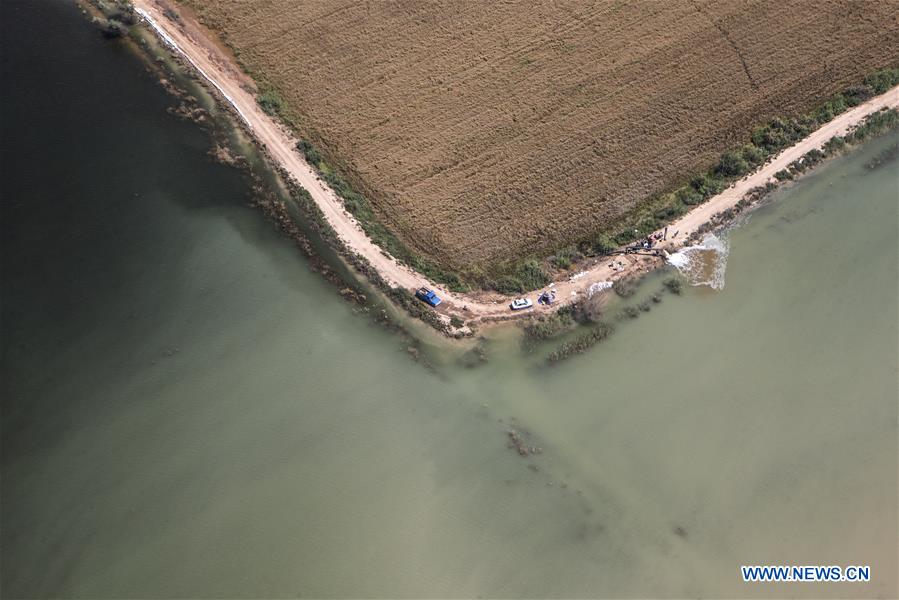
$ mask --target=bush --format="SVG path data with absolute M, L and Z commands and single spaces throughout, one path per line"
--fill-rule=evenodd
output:
M 636 319 L 639 315 L 639 311 L 637 307 L 631 306 L 627 306 L 622 309 L 619 313 L 617 317 L 619 320 L 632 319 Z
M 563 308 L 555 313 L 530 321 L 524 328 L 525 344 L 551 339 L 570 329 L 574 324 L 574 320 L 572 316 L 572 310 L 568 308 Z
M 863 84 L 850 87 L 843 94 L 847 105 L 851 107 L 861 104 L 875 95 L 875 91 L 871 86 Z
M 824 147 L 826 154 L 830 155 L 843 150 L 847 146 L 846 142 L 844 138 L 840 136 L 834 136 L 829 140 L 825 143 Z
M 864 83 L 872 89 L 877 94 L 881 94 L 893 87 L 899 84 L 899 68 L 889 68 L 875 72 L 865 78 Z
M 602 317 L 602 310 L 603 302 L 601 294 L 596 294 L 591 297 L 587 298 L 572 305 L 571 310 L 572 317 L 576 322 L 584 324 L 599 322 Z
M 882 110 L 868 116 L 862 124 L 846 136 L 845 140 L 849 143 L 859 143 L 874 135 L 876 135 L 886 130 L 899 126 L 899 112 L 894 108 L 889 110 Z
M 628 298 L 635 294 L 637 287 L 637 281 L 633 278 L 624 278 L 618 280 L 613 283 L 612 289 L 619 297 Z
M 296 145 L 297 149 L 301 152 L 308 163 L 317 168 L 322 159 L 321 155 L 312 145 L 307 139 L 302 139 Z
M 565 269 L 569 268 L 573 262 L 581 258 L 580 253 L 573 247 L 569 247 L 557 252 L 550 260 L 551 264 L 556 268 Z
M 751 144 L 746 144 L 741 150 L 742 157 L 750 167 L 756 167 L 764 163 L 767 155 L 763 150 Z
M 464 321 L 460 318 L 457 316 L 453 315 L 450 319 L 450 324 L 454 329 L 458 329 L 464 326 Z
M 788 170 L 784 169 L 779 171 L 774 174 L 774 177 L 779 181 L 785 181 L 793 179 L 793 175 Z
M 663 284 L 667 290 L 674 294 L 679 295 L 682 293 L 682 285 L 681 280 L 675 277 L 671 277 L 664 280 Z
M 680 188 L 676 193 L 676 199 L 686 206 L 689 206 L 701 204 L 705 198 L 705 197 L 691 185 Z
M 740 152 L 728 151 L 723 154 L 718 164 L 715 168 L 715 172 L 720 175 L 726 177 L 738 177 L 749 171 L 749 165 Z
M 705 174 L 697 175 L 692 178 L 690 184 L 693 189 L 701 195 L 704 200 L 720 192 L 724 187 L 723 182 L 715 178 L 709 176 Z
M 504 293 L 520 293 L 537 289 L 550 283 L 550 279 L 536 260 L 532 260 L 524 262 L 516 269 L 513 275 L 508 275 L 500 279 L 498 283 L 493 286 L 495 290 Z
M 129 27 L 122 22 L 114 18 L 105 19 L 103 18 L 95 17 L 92 21 L 95 26 L 97 26 L 103 36 L 108 39 L 116 39 L 124 36 L 129 32 Z
M 653 225 L 653 230 L 657 229 L 669 221 L 680 216 L 686 212 L 686 208 L 682 205 L 678 204 L 668 204 L 657 209 L 653 212 L 653 216 L 656 221 Z
M 547 285 L 551 280 L 540 265 L 536 260 L 531 260 L 522 264 L 517 271 L 517 275 L 527 290 L 533 290 Z
M 277 116 L 283 109 L 283 101 L 282 99 L 276 90 L 270 88 L 266 90 L 257 97 L 257 101 L 259 105 L 265 113 L 271 116 Z

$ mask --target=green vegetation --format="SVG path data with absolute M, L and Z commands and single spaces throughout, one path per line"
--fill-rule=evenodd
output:
M 541 316 L 530 321 L 524 328 L 524 342 L 526 346 L 531 345 L 536 342 L 551 339 L 571 329 L 575 323 L 571 306 L 561 307 L 557 312 L 547 315 Z
M 726 188 L 732 182 L 762 165 L 773 155 L 803 139 L 813 131 L 843 112 L 899 84 L 899 68 L 890 68 L 875 72 L 866 77 L 863 84 L 851 87 L 822 104 L 808 114 L 797 118 L 776 118 L 752 131 L 749 141 L 737 149 L 729 150 L 722 155 L 718 163 L 706 172 L 697 174 L 679 187 L 649 199 L 640 207 L 624 217 L 618 228 L 600 232 L 578 244 L 583 253 L 605 254 L 619 246 L 630 243 L 659 229 Z M 827 156 L 842 149 L 847 144 L 857 143 L 897 125 L 898 118 L 895 110 L 878 112 L 845 138 L 833 138 L 825 149 Z M 785 169 L 774 176 L 782 181 L 792 179 L 794 174 Z
M 110 39 L 120 38 L 128 34 L 130 27 L 138 21 L 130 0 L 95 0 L 94 4 L 103 16 L 95 16 L 92 20 L 93 24 L 98 27 L 103 36 Z
M 489 282 L 488 286 L 496 291 L 506 294 L 510 294 L 521 293 L 537 289 L 546 285 L 552 281 L 539 263 L 535 260 L 529 260 L 519 264 L 511 274 L 503 276 L 496 280 Z
M 585 255 L 605 254 L 661 228 L 721 191 L 735 180 L 760 166 L 774 154 L 802 139 L 821 125 L 848 109 L 899 84 L 899 69 L 886 69 L 868 76 L 862 85 L 852 87 L 824 103 L 808 115 L 789 119 L 776 118 L 753 131 L 748 142 L 739 148 L 725 152 L 717 164 L 704 173 L 695 174 L 687 183 L 649 200 L 625 219 L 617 230 L 599 232 L 575 246 L 562 249 L 547 259 L 547 264 L 559 269 L 566 269 Z M 328 163 L 323 155 L 309 140 L 303 139 L 297 145 L 297 149 L 343 201 L 345 207 L 355 217 L 369 237 L 384 250 L 432 280 L 442 283 L 453 291 L 464 292 L 474 287 L 490 289 L 506 294 L 518 294 L 544 287 L 552 280 L 542 263 L 533 258 L 499 265 L 484 273 L 477 269 L 457 273 L 447 271 L 412 251 L 382 224 L 368 199 L 352 187 L 338 169 Z M 788 180 L 824 157 L 842 150 L 848 144 L 857 143 L 897 124 L 897 111 L 883 111 L 871 116 L 868 121 L 844 138 L 835 137 L 828 142 L 821 156 L 813 154 L 774 175 L 781 181 Z M 289 112 L 281 97 L 273 87 L 261 83 L 258 101 L 264 111 L 280 118 L 295 129 L 299 129 L 299 120 Z M 615 287 L 620 296 L 626 289 L 625 284 L 620 283 Z M 405 300 L 393 299 L 404 306 Z
M 620 297 L 625 298 L 629 298 L 635 294 L 638 286 L 638 279 L 631 277 L 627 277 L 615 281 L 612 286 L 613 291 Z
M 618 313 L 617 318 L 619 320 L 630 320 L 638 318 L 640 312 L 638 308 L 634 306 L 626 306 Z
M 675 277 L 671 277 L 664 280 L 663 284 L 668 291 L 679 296 L 682 292 L 682 284 L 681 280 Z
M 899 111 L 894 109 L 880 111 L 871 115 L 859 126 L 845 136 L 845 142 L 849 144 L 855 144 L 860 143 L 871 137 L 875 136 L 885 131 L 899 126 Z
M 571 267 L 572 263 L 582 258 L 581 254 L 574 246 L 563 249 L 557 252 L 549 259 L 551 264 L 558 269 L 567 269 Z
M 278 92 L 273 88 L 267 88 L 257 96 L 257 101 L 259 105 L 267 115 L 276 116 L 280 115 L 284 108 L 284 101 Z
M 578 354 L 584 353 L 598 343 L 608 338 L 614 331 L 614 326 L 605 322 L 598 322 L 590 331 L 562 344 L 561 346 L 547 356 L 547 363 L 554 364 Z
M 875 94 L 880 94 L 884 93 L 891 88 L 899 84 L 899 68 L 893 68 L 889 69 L 884 69 L 871 74 L 865 78 L 864 83 L 872 89 Z

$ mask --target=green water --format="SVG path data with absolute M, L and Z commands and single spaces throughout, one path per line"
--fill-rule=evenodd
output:
M 245 177 L 208 159 L 208 134 L 165 113 L 172 103 L 130 51 L 100 39 L 68 3 L 20 0 L 3 2 L 2 479 L 0 514 L 0 581 L 3 597 L 510 597 L 895 597 L 897 593 L 897 313 L 899 189 L 895 159 L 872 171 L 864 164 L 899 140 L 894 133 L 816 171 L 730 233 L 725 289 L 689 288 L 637 319 L 592 351 L 551 369 L 542 365 L 551 344 L 525 355 L 513 330 L 492 334 L 487 365 L 472 369 L 457 365 L 457 349 L 431 348 L 432 371 L 411 360 L 406 342 L 355 312 L 252 207 Z M 740 564 L 871 564 L 870 584 L 743 584 Z M 523 458 L 506 446 L 508 426 L 528 430 L 542 454 Z M 640 293 L 660 287 L 655 276 Z

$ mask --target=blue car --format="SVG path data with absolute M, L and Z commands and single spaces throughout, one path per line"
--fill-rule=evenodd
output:
M 423 287 L 417 290 L 415 294 L 416 297 L 424 302 L 425 302 L 433 307 L 437 307 L 441 303 L 441 299 L 431 290 Z

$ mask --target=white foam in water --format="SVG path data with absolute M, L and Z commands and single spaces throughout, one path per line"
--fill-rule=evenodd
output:
M 723 289 L 725 284 L 725 274 L 729 245 L 726 238 L 720 238 L 713 234 L 707 234 L 703 239 L 700 244 L 686 247 L 668 257 L 668 262 L 675 267 L 688 278 L 692 286 L 707 286 L 717 290 Z

